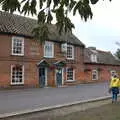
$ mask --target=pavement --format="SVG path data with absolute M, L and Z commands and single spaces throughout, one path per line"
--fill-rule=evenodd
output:
M 0 115 L 8 114 L 13 113 L 18 113 L 22 111 L 31 111 L 35 109 L 38 109 L 51 108 L 51 106 L 58 106 L 58 107 L 69 103 L 76 103 L 76 101 L 88 101 L 93 99 L 97 99 L 110 96 L 109 95 L 108 90 L 108 83 L 95 83 L 91 84 L 83 84 L 75 86 L 66 87 L 56 88 L 42 88 L 26 89 L 8 90 L 1 90 L 0 93 Z

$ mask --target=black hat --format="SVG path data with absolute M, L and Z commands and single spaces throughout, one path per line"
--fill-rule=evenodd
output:
M 117 76 L 118 75 L 114 75 L 115 79 Z

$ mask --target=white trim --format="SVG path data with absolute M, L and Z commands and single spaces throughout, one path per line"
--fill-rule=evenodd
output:
M 12 83 L 12 79 L 13 67 L 16 67 L 13 65 L 11 65 L 11 85 L 20 85 L 24 84 L 24 65 L 22 65 L 22 82 L 14 83 Z
M 96 70 L 92 70 L 92 80 L 98 80 L 98 71 Z M 93 79 L 93 72 L 96 72 L 96 79 Z
M 54 56 L 54 43 L 50 41 L 45 41 L 44 48 L 44 57 L 47 58 L 53 58 Z M 45 44 L 51 44 L 52 46 L 52 56 L 46 56 L 45 53 Z
M 62 68 L 62 85 L 64 85 L 64 69 L 66 68 Z
M 54 72 L 55 73 L 54 77 L 55 83 L 55 85 L 57 85 L 56 78 L 56 68 Z
M 74 46 L 69 44 L 66 45 L 72 47 L 72 58 L 69 58 L 67 55 L 66 53 L 66 58 L 69 60 L 74 60 Z
M 13 36 L 12 39 L 12 43 L 11 54 L 13 55 L 20 56 L 24 56 L 24 38 L 22 37 Z M 22 51 L 19 55 L 18 53 L 13 53 L 13 47 L 14 41 L 16 38 L 22 41 Z
M 67 67 L 66 70 L 66 80 L 67 82 L 71 82 L 75 81 L 75 69 L 71 67 Z M 73 80 L 67 80 L 67 72 L 69 68 L 72 68 L 73 70 Z
M 97 54 L 91 54 L 91 60 L 92 62 L 96 62 L 97 64 Z

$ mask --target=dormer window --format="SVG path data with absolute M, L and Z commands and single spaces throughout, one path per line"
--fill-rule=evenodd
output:
M 91 57 L 91 61 L 93 62 L 97 62 L 97 55 L 96 54 L 92 54 Z

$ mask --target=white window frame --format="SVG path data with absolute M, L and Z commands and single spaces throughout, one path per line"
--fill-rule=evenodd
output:
M 75 70 L 76 69 L 72 68 L 73 70 L 73 80 L 68 80 L 67 77 L 68 72 L 67 72 L 69 68 L 70 68 L 72 67 L 68 67 L 66 69 L 66 81 L 70 82 L 75 81 Z
M 11 65 L 11 85 L 19 85 L 24 84 L 24 65 L 22 65 L 22 82 L 19 82 L 15 83 L 17 82 L 13 83 L 12 80 L 13 67 L 15 67 L 15 65 Z
M 44 57 L 49 58 L 53 58 L 54 56 L 54 43 L 49 41 L 45 41 L 44 48 Z M 45 50 L 45 48 L 46 44 L 50 44 L 52 47 L 52 52 L 51 50 L 52 54 L 51 56 L 47 56 Z
M 96 70 L 92 70 L 92 76 L 92 80 L 98 80 L 98 71 Z M 93 79 L 93 75 L 94 73 L 93 72 L 96 72 L 96 79 Z
M 67 56 L 66 54 L 67 58 L 67 59 L 71 60 L 74 59 L 74 46 L 69 44 L 67 44 L 67 50 L 68 50 L 68 46 L 72 48 L 72 55 L 71 56 L 73 57 L 68 57 L 68 51 L 67 52 Z
M 97 55 L 95 54 L 91 54 L 91 61 L 93 62 L 97 62 Z
M 19 37 L 13 36 L 12 38 L 12 55 L 21 56 L 25 55 L 24 54 L 24 38 L 23 37 Z M 15 53 L 13 52 L 14 50 L 13 49 L 14 45 L 14 41 L 17 39 L 18 39 L 22 41 L 22 52 L 20 53 Z

